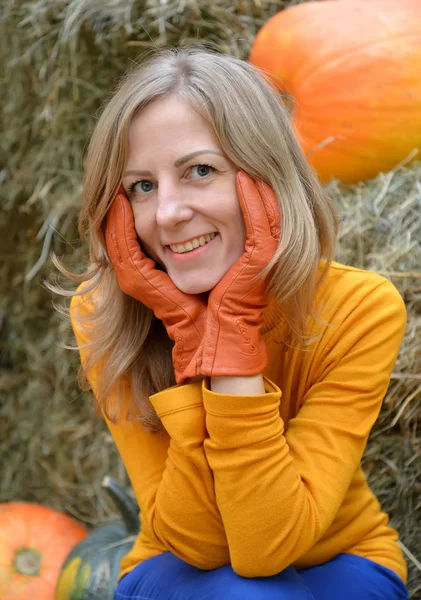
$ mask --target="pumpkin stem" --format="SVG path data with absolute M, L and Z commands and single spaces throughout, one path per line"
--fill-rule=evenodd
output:
M 30 575 L 34 576 L 40 574 L 42 559 L 41 553 L 34 549 L 24 547 L 18 550 L 15 555 L 14 560 L 14 568 L 17 573 L 25 575 Z
M 137 504 L 128 494 L 124 487 L 111 477 L 105 476 L 101 485 L 107 492 L 112 499 L 115 505 L 122 517 L 125 526 L 128 533 L 136 535 L 140 531 L 139 508 Z

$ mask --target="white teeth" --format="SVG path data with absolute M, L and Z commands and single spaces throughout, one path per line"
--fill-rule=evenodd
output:
M 178 253 L 182 253 L 190 251 L 200 246 L 203 246 L 210 241 L 218 234 L 215 233 L 204 235 L 189 241 L 184 244 L 176 244 L 170 245 L 171 251 Z

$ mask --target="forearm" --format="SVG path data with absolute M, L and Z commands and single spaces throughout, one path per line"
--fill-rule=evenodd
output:
M 214 569 L 230 563 L 227 539 L 215 496 L 213 474 L 208 464 L 203 447 L 203 441 L 207 435 L 204 410 L 200 384 L 184 386 L 159 393 L 151 397 L 151 401 L 170 437 L 170 441 L 163 474 L 148 514 L 151 526 L 158 539 L 171 551 L 184 561 L 202 569 Z
M 210 389 L 214 392 L 242 396 L 257 395 L 264 394 L 265 392 L 263 377 L 261 374 L 249 377 L 210 377 Z
M 218 568 L 230 563 L 228 544 L 222 520 L 215 498 L 213 476 L 204 453 L 203 444 L 189 444 L 189 447 L 184 447 L 173 440 L 171 440 L 163 476 L 157 490 L 153 507 L 150 514 L 150 522 L 155 535 L 168 549 L 184 561 L 205 570 Z
M 280 390 L 267 380 L 265 394 L 253 396 L 248 394 L 236 397 L 203 389 L 208 437 L 203 441 L 206 457 L 213 472 L 216 497 L 226 533 L 233 570 L 245 577 L 266 577 L 282 571 L 301 555 L 317 540 L 321 530 L 318 507 L 302 480 L 293 462 L 284 433 L 284 424 L 279 414 Z

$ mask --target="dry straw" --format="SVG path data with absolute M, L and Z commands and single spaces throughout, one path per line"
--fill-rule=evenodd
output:
M 80 246 L 75 225 L 80 196 L 82 156 L 98 109 L 125 68 L 151 46 L 188 44 L 199 41 L 245 59 L 256 32 L 268 18 L 291 3 L 262 0 L 147 1 L 121 0 L 35 0 L 22 3 L 5 0 L 0 11 L 0 50 L 5 67 L 1 82 L 3 115 L 1 145 L 5 162 L 0 171 L 1 198 L 0 275 L 0 462 L 1 466 L 0 501 L 20 499 L 40 502 L 62 509 L 93 527 L 116 516 L 100 484 L 107 473 L 128 484 L 123 467 L 103 422 L 95 417 L 90 399 L 76 389 L 75 378 L 78 358 L 57 346 L 66 333 L 66 325 L 52 311 L 51 298 L 41 284 L 41 279 L 54 277 L 49 257 L 52 250 L 69 265 L 82 265 L 85 249 Z M 401 535 L 401 540 L 409 565 L 411 598 L 421 598 L 421 462 L 420 457 L 421 371 L 421 163 L 403 164 L 371 181 L 348 187 L 333 183 L 327 187 L 343 219 L 337 257 L 340 262 L 379 272 L 392 281 L 404 297 L 408 312 L 408 326 L 382 410 L 363 459 L 370 483 Z

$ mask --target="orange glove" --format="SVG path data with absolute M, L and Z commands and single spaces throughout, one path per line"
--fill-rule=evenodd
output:
M 197 373 L 196 357 L 203 333 L 206 310 L 206 302 L 198 296 L 186 294 L 180 291 L 165 272 L 156 269 L 156 263 L 143 253 L 138 241 L 135 228 L 133 212 L 129 201 L 124 193 L 119 193 L 108 212 L 106 223 L 106 242 L 108 254 L 115 271 L 119 285 L 122 291 L 152 309 L 156 317 L 164 323 L 169 337 L 175 342 L 172 352 L 172 356 L 177 383 L 183 383 L 186 378 L 183 374 L 189 365 L 192 372 Z
M 236 176 L 237 192 L 245 223 L 247 236 L 244 253 L 229 270 L 210 293 L 207 307 L 205 331 L 199 351 L 200 358 L 190 365 L 184 376 L 190 377 L 194 366 L 199 368 L 195 374 L 207 376 L 250 376 L 260 374 L 266 366 L 268 361 L 265 342 L 260 335 L 260 330 L 263 324 L 263 312 L 268 303 L 266 292 L 266 279 L 253 280 L 271 260 L 277 249 L 280 232 L 280 214 L 277 199 L 272 189 L 266 184 L 260 181 L 256 183 L 243 171 L 239 171 Z

